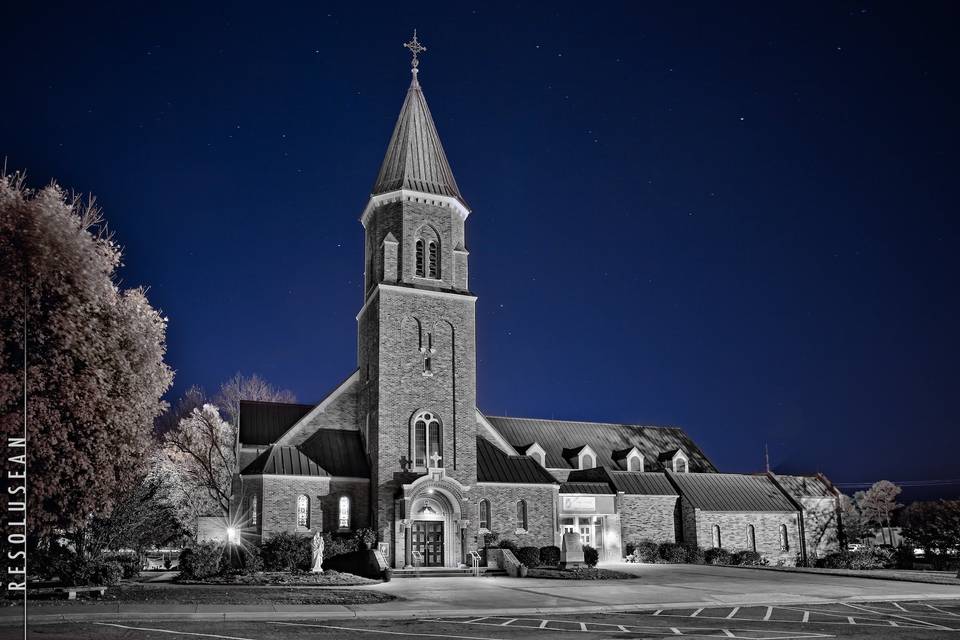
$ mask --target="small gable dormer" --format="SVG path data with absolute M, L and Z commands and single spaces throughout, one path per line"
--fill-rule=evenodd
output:
M 641 472 L 645 471 L 645 460 L 643 454 L 635 447 L 613 451 L 612 456 L 613 460 L 617 463 L 622 470 Z
M 666 468 L 676 473 L 685 473 L 689 472 L 689 457 L 680 449 L 675 449 L 661 453 L 658 459 Z
M 563 451 L 563 456 L 575 469 L 589 469 L 598 466 L 598 457 L 595 451 L 588 445 L 582 445 L 573 449 L 565 448 Z
M 546 467 L 546 451 L 537 443 L 535 442 L 525 448 L 524 454 L 533 458 L 542 466 Z

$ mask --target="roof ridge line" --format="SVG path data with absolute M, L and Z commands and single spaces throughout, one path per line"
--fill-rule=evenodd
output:
M 674 429 L 684 431 L 684 428 L 679 426 L 668 426 L 620 422 L 600 422 L 585 420 L 578 420 L 528 417 L 506 416 L 500 416 L 484 414 L 487 418 L 532 421 L 559 422 L 577 424 L 588 424 L 602 426 L 617 426 L 636 427 L 658 429 Z

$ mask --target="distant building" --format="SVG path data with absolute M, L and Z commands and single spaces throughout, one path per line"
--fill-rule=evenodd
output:
M 558 545 L 564 531 L 578 532 L 583 542 L 599 549 L 603 561 L 623 558 L 626 542 L 635 540 L 680 541 L 735 550 L 754 549 L 775 562 L 793 563 L 797 557 L 836 548 L 836 493 L 823 477 L 721 474 L 683 430 L 676 428 L 488 416 L 477 408 L 475 297 L 469 288 L 465 222 L 471 211 L 454 178 L 414 69 L 412 80 L 361 222 L 365 231 L 365 294 L 358 315 L 358 367 L 317 405 L 241 402 L 239 426 L 239 475 L 235 480 L 233 512 L 243 515 L 246 536 L 267 537 L 280 532 L 350 531 L 363 526 L 375 529 L 393 567 L 409 566 L 417 551 L 430 566 L 459 566 L 483 542 L 482 533 L 493 532 L 522 546 Z

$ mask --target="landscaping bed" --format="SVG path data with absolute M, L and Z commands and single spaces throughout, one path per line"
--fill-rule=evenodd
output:
M 636 579 L 640 576 L 629 573 L 607 569 L 594 567 L 587 567 L 562 570 L 557 568 L 538 567 L 528 569 L 527 578 L 539 578 L 569 580 L 607 580 Z
M 380 582 L 352 574 L 339 572 L 332 570 L 326 570 L 322 573 L 300 572 L 260 572 L 249 574 L 231 574 L 210 576 L 202 579 L 178 579 L 177 584 L 194 585 L 208 584 L 213 585 L 279 585 L 296 586 L 300 585 L 309 586 L 349 586 L 375 584 Z
M 30 598 L 29 607 L 54 607 L 66 605 L 85 604 L 95 605 L 106 603 L 114 604 L 135 603 L 170 605 L 198 605 L 202 604 L 315 605 L 333 604 L 339 605 L 374 604 L 395 600 L 394 596 L 374 590 L 253 586 L 239 588 L 231 586 L 155 586 L 135 584 L 126 584 L 109 588 L 104 598 L 80 598 L 76 600 Z M 22 600 L 5 602 L 9 606 L 22 605 Z

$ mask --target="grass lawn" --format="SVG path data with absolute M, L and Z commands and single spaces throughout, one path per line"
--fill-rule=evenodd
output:
M 342 605 L 361 604 L 374 604 L 395 600 L 394 596 L 376 591 L 326 588 L 213 585 L 199 586 L 125 584 L 109 588 L 104 597 L 82 597 L 71 601 L 64 598 L 30 598 L 30 607 L 54 607 L 77 604 L 115 604 L 134 603 L 157 604 L 266 604 L 305 605 L 338 604 Z M 6 600 L 8 606 L 22 605 L 22 601 Z
M 570 580 L 609 580 L 632 579 L 640 578 L 638 575 L 607 569 L 591 567 L 563 570 L 556 568 L 532 568 L 528 570 L 527 578 L 540 578 Z
M 348 573 L 343 573 L 332 570 L 326 570 L 322 573 L 304 572 L 300 573 L 278 572 L 261 572 L 251 575 L 238 575 L 214 576 L 200 580 L 176 580 L 181 584 L 249 585 L 328 586 L 347 586 L 377 584 L 379 580 L 373 580 Z

